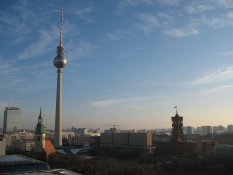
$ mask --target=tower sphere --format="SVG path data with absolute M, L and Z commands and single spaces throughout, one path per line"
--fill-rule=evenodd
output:
M 54 59 L 54 66 L 57 68 L 64 68 L 67 63 L 67 60 L 64 55 L 64 51 L 63 53 L 64 48 L 60 45 L 57 47 L 57 55 Z

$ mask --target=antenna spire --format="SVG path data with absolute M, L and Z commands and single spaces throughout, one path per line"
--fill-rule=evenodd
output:
M 177 106 L 173 107 L 176 109 L 176 114 L 178 114 Z
M 61 18 L 60 31 L 60 40 L 59 45 L 62 46 L 62 41 L 63 27 L 63 13 L 64 9 L 65 8 L 61 7 Z

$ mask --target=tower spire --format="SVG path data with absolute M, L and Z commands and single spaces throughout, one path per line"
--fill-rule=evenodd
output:
M 176 109 L 176 114 L 178 114 L 177 106 L 173 107 Z
M 64 8 L 62 6 L 61 9 L 61 17 L 60 30 L 60 39 L 59 46 L 62 46 L 62 41 L 63 27 L 63 12 Z
M 40 107 L 40 112 L 38 118 L 38 123 L 43 123 L 43 121 L 41 109 Z
M 40 112 L 39 116 L 40 118 L 42 114 L 41 113 L 41 109 L 40 107 Z

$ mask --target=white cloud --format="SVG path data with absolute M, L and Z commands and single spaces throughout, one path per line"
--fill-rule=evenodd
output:
M 107 107 L 119 105 L 126 105 L 127 103 L 131 103 L 130 104 L 144 101 L 160 99 L 163 97 L 135 97 L 133 98 L 125 98 L 113 99 L 99 100 L 91 102 L 90 105 L 96 107 L 102 108 L 103 107 Z
M 226 81 L 231 80 L 233 79 L 233 66 L 229 66 L 229 67 L 219 69 L 213 72 L 211 72 L 197 79 L 192 81 L 191 84 L 195 85 L 202 84 L 206 84 L 213 83 L 222 82 Z
M 151 5 L 154 4 L 167 5 L 171 6 L 179 4 L 182 1 L 180 0 L 120 0 L 120 6 L 133 6 L 141 4 Z
M 184 29 L 180 28 L 174 28 L 170 30 L 165 30 L 164 33 L 168 35 L 170 35 L 176 37 L 180 37 L 180 38 L 189 36 L 194 35 L 196 35 L 200 33 L 200 31 L 192 27 L 188 28 L 182 28 Z
M 8 61 L 10 59 L 4 59 L 0 58 L 0 80 L 4 86 L 0 86 L 1 91 L 2 90 L 11 89 L 17 89 L 17 91 L 22 90 L 26 92 L 25 90 L 29 91 L 27 90 L 34 91 L 40 89 L 48 88 L 51 77 L 48 73 L 50 70 L 48 62 L 37 63 L 30 65 L 22 65 L 21 62 L 16 60 Z
M 233 8 L 233 1 L 231 0 L 215 0 L 215 3 L 220 6 L 226 8 Z
M 94 11 L 94 7 L 93 6 L 89 6 L 91 7 L 88 7 L 76 9 L 75 14 L 81 19 L 86 20 L 86 22 L 90 24 L 90 23 L 94 23 L 95 22 L 93 18 L 89 16 L 91 15 L 90 14 Z
M 81 57 L 85 57 L 90 55 L 90 54 L 96 47 L 95 45 L 87 41 L 81 41 L 77 44 L 74 44 L 73 41 L 70 41 L 66 46 L 67 50 L 68 60 L 75 60 Z
M 109 39 L 114 40 L 120 40 L 126 38 L 129 34 L 130 36 L 130 33 L 126 31 L 116 31 L 114 32 L 110 32 L 106 34 Z
M 152 5 L 154 2 L 154 0 L 120 0 L 120 1 L 118 5 L 118 11 L 119 13 L 123 12 L 125 8 L 138 5 L 141 4 Z
M 163 5 L 167 5 L 172 6 L 177 5 L 183 0 L 153 0 L 159 4 Z
M 5 70 L 6 70 L 11 67 L 11 64 L 6 62 L 1 58 L 0 59 L 0 71 Z
M 200 22 L 198 23 L 202 23 L 215 29 L 228 27 L 232 27 L 233 25 L 233 12 L 228 12 L 221 14 L 217 16 L 203 16 L 198 20 L 196 20 Z
M 6 24 L 7 28 L 8 27 L 7 29 L 11 30 L 17 33 L 22 34 L 28 33 L 30 30 L 30 28 L 28 28 L 24 21 L 19 17 L 21 16 L 14 16 L 3 11 L 1 12 L 0 13 L 0 22 Z
M 95 101 L 91 103 L 91 106 L 102 108 L 102 107 L 106 107 L 119 104 L 129 101 L 126 99 L 110 99 L 108 100 L 103 100 Z
M 122 13 L 125 9 L 125 8 L 139 5 L 155 5 L 172 6 L 177 5 L 183 0 L 120 0 L 119 4 L 118 5 L 118 13 Z
M 138 28 L 140 30 L 146 33 L 150 33 L 154 31 L 155 29 L 159 27 L 159 23 L 157 19 L 154 15 L 150 14 L 146 14 L 140 13 L 141 14 L 137 14 L 138 23 L 137 21 L 136 25 Z
M 228 51 L 221 53 L 221 55 L 226 56 L 233 56 L 233 51 Z
M 213 10 L 216 8 L 214 5 L 207 3 L 209 4 L 201 4 L 201 2 L 194 2 L 196 3 L 192 3 L 188 5 L 185 9 L 185 11 L 189 14 L 193 14 L 200 13 L 208 11 Z
M 89 54 L 92 50 L 94 46 L 92 46 L 94 45 L 88 42 L 80 42 L 77 48 L 77 51 L 78 55 L 83 56 L 85 56 Z
M 23 49 L 23 51 L 18 55 L 19 59 L 23 60 L 31 58 L 42 55 L 46 53 L 51 49 L 54 48 L 54 44 L 56 39 L 58 39 L 58 29 L 56 28 L 52 28 L 50 31 L 46 30 L 40 30 L 39 33 L 39 38 L 37 42 L 32 43 Z M 57 35 L 54 35 L 54 33 L 57 33 Z
M 209 95 L 222 93 L 232 91 L 233 89 L 233 85 L 223 85 L 221 86 L 220 86 L 213 88 L 208 89 L 200 91 L 200 93 L 198 94 L 203 95 Z

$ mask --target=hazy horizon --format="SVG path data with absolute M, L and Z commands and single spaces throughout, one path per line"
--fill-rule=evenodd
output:
M 63 44 L 68 63 L 63 72 L 63 128 L 74 126 L 89 128 L 100 128 L 104 125 L 116 123 L 122 128 L 132 128 L 136 129 L 149 128 L 171 128 L 171 117 L 175 115 L 174 106 L 178 106 L 179 114 L 184 117 L 184 126 L 223 125 L 233 124 L 233 30 L 233 1 L 219 0 L 192 1 L 176 0 L 114 0 L 88 1 L 74 0 L 66 1 L 62 0 L 56 1 L 49 0 L 35 1 L 1 0 L 0 5 L 0 36 L 2 44 L 0 50 L 0 125 L 2 125 L 4 107 L 17 105 L 22 108 L 21 127 L 34 129 L 41 106 L 45 124 L 50 128 L 54 129 L 56 84 L 57 73 L 53 63 L 59 41 L 60 7 L 64 6 L 64 27 Z

